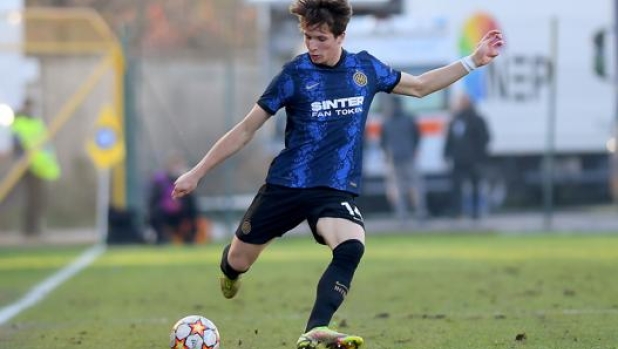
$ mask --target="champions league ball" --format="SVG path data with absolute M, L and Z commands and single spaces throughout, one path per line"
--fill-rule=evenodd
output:
M 203 316 L 197 315 L 190 315 L 178 320 L 172 328 L 170 335 L 170 348 L 175 349 L 218 349 L 220 344 L 220 336 L 218 330 L 213 322 Z

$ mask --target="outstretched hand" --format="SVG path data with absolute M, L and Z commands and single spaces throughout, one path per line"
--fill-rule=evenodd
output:
M 473 62 L 479 67 L 485 65 L 489 63 L 496 57 L 500 54 L 500 49 L 504 44 L 503 37 L 501 31 L 497 30 L 492 30 L 487 32 L 479 42 L 475 50 L 472 55 Z
M 192 192 L 197 186 L 199 179 L 195 174 L 190 171 L 180 176 L 174 183 L 174 187 L 171 194 L 172 198 L 177 199 L 182 197 Z

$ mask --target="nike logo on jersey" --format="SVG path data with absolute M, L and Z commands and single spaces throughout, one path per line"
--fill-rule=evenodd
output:
M 316 83 L 308 84 L 305 86 L 306 90 L 311 90 L 318 86 L 319 86 L 320 83 L 318 82 Z

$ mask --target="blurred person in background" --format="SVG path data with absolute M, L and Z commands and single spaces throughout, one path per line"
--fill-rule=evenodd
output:
M 44 217 L 46 211 L 48 196 L 46 182 L 57 180 L 61 174 L 61 170 L 53 149 L 48 140 L 48 130 L 43 120 L 34 115 L 34 106 L 32 100 L 26 99 L 21 109 L 16 114 L 11 127 L 14 137 L 14 155 L 18 158 L 28 156 L 29 165 L 21 180 L 20 186 L 24 192 L 23 221 L 21 229 L 24 235 L 29 238 L 37 238 L 42 234 Z
M 195 242 L 196 235 L 198 227 L 198 212 L 196 199 L 193 193 L 184 196 L 178 200 L 172 199 L 171 194 L 174 188 L 174 181 L 187 170 L 187 165 L 183 156 L 177 153 L 172 153 L 166 157 L 164 168 L 153 175 L 150 186 L 148 200 L 148 217 L 149 223 L 155 233 L 157 244 L 166 244 L 173 240 L 191 244 Z
M 421 137 L 420 129 L 415 116 L 403 109 L 401 97 L 392 95 L 385 104 L 385 118 L 382 125 L 380 142 L 386 156 L 387 164 L 386 182 L 387 186 L 387 197 L 391 206 L 394 210 L 397 218 L 404 224 L 408 219 L 410 211 L 409 206 L 413 204 L 415 217 L 420 223 L 427 217 L 426 200 L 426 195 L 423 178 L 416 167 L 416 159 Z
M 220 267 L 223 275 L 219 281 L 224 298 L 235 298 L 240 286 L 240 276 L 248 271 L 269 244 L 306 220 L 317 243 L 328 246 L 332 253 L 332 259 L 317 284 L 315 301 L 303 334 L 297 340 L 297 349 L 314 349 L 318 347 L 351 349 L 360 347 L 364 342 L 361 337 L 337 332 L 328 327 L 334 314 L 342 304 L 350 288 L 353 276 L 365 251 L 365 232 L 363 218 L 354 200 L 361 191 L 362 151 L 365 124 L 371 102 L 377 93 L 382 92 L 421 97 L 446 87 L 465 76 L 473 69 L 490 63 L 499 53 L 503 38 L 499 31 L 490 31 L 481 40 L 472 54 L 448 65 L 416 76 L 393 69 L 365 51 L 354 53 L 343 48 L 347 25 L 352 15 L 352 8 L 347 0 L 295 0 L 289 10 L 298 17 L 307 52 L 297 56 L 275 76 L 257 102 L 243 119 L 217 141 L 195 166 L 176 180 L 173 197 L 179 199 L 195 190 L 200 180 L 214 168 L 247 145 L 262 126 L 280 109 L 285 108 L 287 119 L 284 148 L 271 163 L 265 182 L 244 215 L 232 240 L 223 250 Z
M 488 156 L 488 147 L 490 140 L 490 134 L 485 120 L 477 111 L 470 97 L 466 94 L 462 94 L 456 99 L 453 117 L 448 125 L 444 153 L 445 159 L 450 163 L 452 184 L 451 199 L 451 212 L 456 217 L 460 217 L 464 212 L 464 185 L 470 185 L 469 212 L 465 212 L 473 219 L 479 219 L 481 212 L 481 183 L 483 175 L 483 169 Z

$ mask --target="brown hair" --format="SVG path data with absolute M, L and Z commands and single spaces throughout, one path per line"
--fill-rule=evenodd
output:
M 327 25 L 335 37 L 339 36 L 344 33 L 352 15 L 352 8 L 347 0 L 295 0 L 290 7 L 290 12 L 299 18 L 299 25 L 302 30 L 316 26 Z

